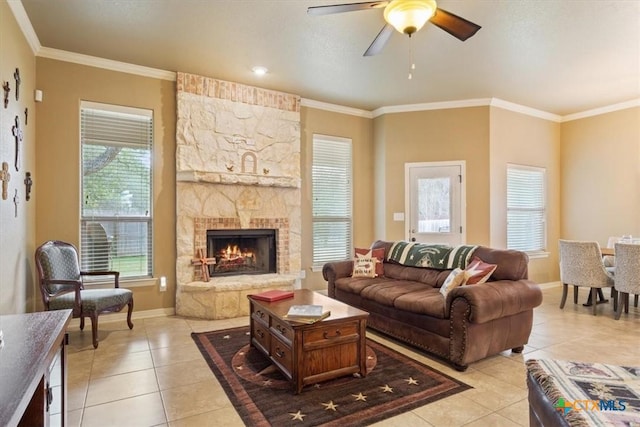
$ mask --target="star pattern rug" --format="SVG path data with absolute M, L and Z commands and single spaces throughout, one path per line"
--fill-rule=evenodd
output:
M 367 376 L 352 375 L 305 387 L 301 393 L 296 396 L 291 385 L 263 354 L 249 345 L 249 327 L 242 327 L 203 333 L 193 333 L 192 337 L 238 413 L 247 426 L 361 426 L 371 424 L 466 390 L 471 387 L 442 373 L 372 340 L 367 339 Z

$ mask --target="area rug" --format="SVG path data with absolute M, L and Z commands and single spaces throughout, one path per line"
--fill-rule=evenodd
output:
M 296 396 L 291 385 L 279 371 L 273 367 L 265 356 L 249 345 L 249 327 L 243 327 L 203 333 L 193 333 L 192 337 L 246 426 L 280 426 L 295 425 L 318 426 L 362 426 L 377 422 L 471 388 L 467 385 L 372 340 L 367 339 L 367 376 L 352 375 L 305 387 L 301 393 Z

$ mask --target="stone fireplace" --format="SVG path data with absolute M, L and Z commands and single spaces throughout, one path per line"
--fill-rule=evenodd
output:
M 179 72 L 177 79 L 176 172 L 177 216 L 176 220 L 177 248 L 176 272 L 177 278 L 176 313 L 183 316 L 218 319 L 248 315 L 247 295 L 271 289 L 293 289 L 301 269 L 300 116 L 300 100 L 297 96 Z M 273 252 L 267 260 L 254 258 L 255 254 L 241 244 L 230 244 L 244 234 L 248 243 L 255 243 L 265 233 L 271 234 L 273 241 Z M 207 266 L 211 279 L 207 282 L 203 280 L 201 266 L 193 265 L 192 260 L 199 258 L 200 251 L 213 261 Z M 227 241 L 229 248 L 211 248 L 211 238 L 216 235 Z

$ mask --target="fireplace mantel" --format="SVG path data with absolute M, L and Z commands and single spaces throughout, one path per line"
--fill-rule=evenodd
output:
M 268 187 L 291 188 L 301 188 L 301 182 L 300 178 L 281 176 L 272 176 L 264 175 L 264 176 L 249 174 L 212 172 L 196 171 L 177 171 L 176 176 L 177 182 L 207 183 L 218 184 L 254 186 Z

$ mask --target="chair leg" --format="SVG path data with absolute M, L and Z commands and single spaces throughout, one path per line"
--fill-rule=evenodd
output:
M 574 286 L 573 288 L 573 292 L 574 304 L 577 304 L 578 302 L 578 286 Z
M 634 297 L 634 307 L 638 307 L 639 300 L 639 296 L 637 293 Z
M 91 320 L 92 334 L 93 345 L 94 349 L 98 349 L 98 314 L 96 313 L 92 313 L 90 317 Z
M 624 300 L 624 306 L 625 314 L 628 314 L 629 310 L 629 298 L 630 294 L 629 293 L 625 293 Z
M 85 324 L 85 320 L 84 316 L 81 316 L 80 319 L 80 330 L 84 330 Z
M 134 326 L 131 320 L 131 317 L 133 309 L 133 299 L 131 299 L 128 305 L 127 320 L 127 322 L 129 329 L 133 329 L 133 325 Z
M 613 307 L 615 313 L 617 310 L 618 303 L 618 299 L 617 297 L 618 293 L 614 286 L 611 289 L 611 297 L 613 300 Z
M 615 312 L 615 320 L 619 320 L 621 315 L 622 309 L 622 308 L 624 305 L 624 300 L 623 302 L 625 292 L 618 292 L 618 300 L 617 309 Z
M 563 283 L 563 289 L 562 296 L 560 304 L 560 309 L 563 309 L 565 305 L 566 300 L 568 291 L 568 285 L 565 283 Z
M 591 292 L 592 308 L 593 313 L 594 317 L 596 315 L 597 307 L 597 300 L 598 288 L 591 288 Z

